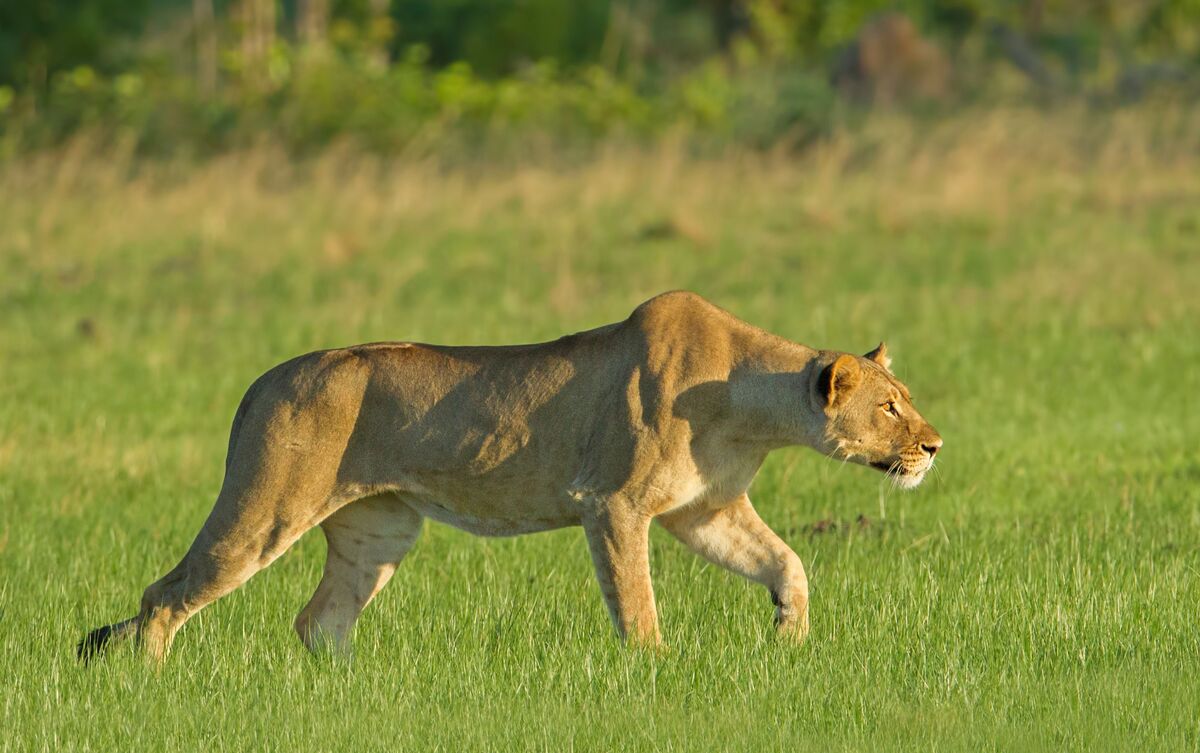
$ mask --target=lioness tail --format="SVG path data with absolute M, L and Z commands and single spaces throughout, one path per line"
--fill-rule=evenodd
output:
M 95 655 L 103 652 L 112 641 L 120 641 L 132 636 L 136 633 L 136 617 L 116 624 L 104 626 L 93 630 L 77 644 L 77 659 L 87 665 Z

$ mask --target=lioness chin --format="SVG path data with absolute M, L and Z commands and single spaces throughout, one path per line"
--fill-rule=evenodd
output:
M 305 646 L 346 649 L 355 621 L 413 546 L 427 517 L 479 535 L 506 536 L 576 525 L 584 527 L 598 582 L 619 635 L 638 642 L 658 643 L 659 634 L 648 560 L 648 530 L 654 520 L 701 556 L 770 589 L 778 631 L 801 639 L 808 631 L 808 582 L 799 557 L 757 516 L 746 491 L 769 450 L 803 444 L 832 457 L 873 466 L 906 488 L 919 484 L 943 442 L 913 406 L 908 391 L 891 373 L 884 345 L 863 356 L 811 349 L 757 329 L 692 293 L 672 292 L 648 300 L 623 321 L 542 344 L 504 347 L 450 347 L 410 343 L 380 343 L 312 353 L 281 364 L 260 377 L 246 393 L 233 420 L 223 484 L 213 510 L 179 565 L 145 590 L 137 617 L 92 631 L 77 648 L 84 660 L 115 639 L 133 637 L 148 655 L 162 659 L 177 631 L 191 616 L 271 563 L 312 526 L 321 526 L 329 545 L 323 578 L 294 624 Z

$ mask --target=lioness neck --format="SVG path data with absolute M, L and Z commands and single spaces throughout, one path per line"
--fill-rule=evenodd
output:
M 693 385 L 675 396 L 674 415 L 688 421 L 695 440 L 717 455 L 730 450 L 732 444 L 764 452 L 787 445 L 819 446 L 825 422 L 813 394 L 817 373 L 826 355 L 751 325 L 694 294 L 678 291 L 655 297 L 638 307 L 628 320 L 640 338 L 649 338 L 651 358 L 661 370 L 691 372 L 683 381 Z M 687 367 L 673 363 L 687 361 Z
M 761 443 L 771 448 L 793 445 L 816 446 L 820 440 L 820 430 L 823 420 L 813 399 L 815 381 L 821 365 L 820 352 L 760 330 L 746 334 L 741 355 L 729 376 L 730 398 L 730 433 L 748 442 Z

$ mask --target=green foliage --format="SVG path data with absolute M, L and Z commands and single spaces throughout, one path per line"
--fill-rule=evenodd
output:
M 7 117 L 0 107 L 0 127 L 7 126 L 8 149 L 45 147 L 82 130 L 110 138 L 131 139 L 145 153 L 177 152 L 183 146 L 206 154 L 253 141 L 265 124 L 273 123 L 276 137 L 292 149 L 306 151 L 346 138 L 373 149 L 392 150 L 414 146 L 469 148 L 518 142 L 531 136 L 563 144 L 588 144 L 611 137 L 648 138 L 678 127 L 717 142 L 729 140 L 766 147 L 785 137 L 800 143 L 823 131 L 831 121 L 832 93 L 824 81 L 794 65 L 781 63 L 738 70 L 716 58 L 685 76 L 672 80 L 659 95 L 649 95 L 602 67 L 593 65 L 567 72 L 550 59 L 524 67 L 515 75 L 485 79 L 464 61 L 440 68 L 430 67 L 426 49 L 416 45 L 382 71 L 368 66 L 361 56 L 330 51 L 308 55 L 282 46 L 280 72 L 267 96 L 230 89 L 216 98 L 201 91 L 189 79 L 161 75 L 148 68 L 107 77 L 84 65 L 58 74 L 34 118 L 23 118 L 20 106 Z
M 6 0 L 0 3 L 0 84 L 42 88 L 55 73 L 81 65 L 108 71 L 127 61 L 132 54 L 120 43 L 144 27 L 151 4 L 149 0 Z
M 399 30 L 395 40 L 397 51 L 415 44 L 425 45 L 431 51 L 431 62 L 439 67 L 462 61 L 486 76 L 509 75 L 530 62 L 551 59 L 568 66 L 585 65 L 596 60 L 604 40 L 611 4 L 610 0 L 494 0 L 487 2 L 476 0 L 413 0 L 394 4 L 392 15 Z
M 0 155 L 57 144 L 81 132 L 134 142 L 144 153 L 215 152 L 272 134 L 297 151 L 313 150 L 344 138 L 378 149 L 447 147 L 457 152 L 531 141 L 583 144 L 613 137 L 647 139 L 668 132 L 686 132 L 709 144 L 731 142 L 765 148 L 781 142 L 804 144 L 828 128 L 839 109 L 828 81 L 864 25 L 883 12 L 902 12 L 945 53 L 956 74 L 943 96 L 978 102 L 1019 91 L 1108 99 L 1142 95 L 1157 86 L 1179 96 L 1195 97 L 1200 68 L 1200 0 L 1149 0 L 1119 5 L 1071 0 L 736 0 L 639 2 L 539 0 L 333 0 L 322 39 L 303 43 L 291 32 L 299 4 L 280 2 L 275 28 L 246 29 L 237 10 L 250 0 L 215 2 L 216 24 L 202 30 L 185 3 L 168 0 L 38 0 L 32 4 L 0 3 Z M 198 77 L 202 33 L 215 45 L 220 68 Z M 1023 89 L 1013 84 L 1018 66 L 1026 71 Z M 254 33 L 261 44 L 243 44 Z
M 530 127 L 563 137 L 592 136 L 620 128 L 638 130 L 646 125 L 651 104 L 601 69 L 592 67 L 573 77 L 562 77 L 551 62 L 530 66 L 518 76 L 492 81 L 478 77 L 467 63 L 457 63 L 436 71 L 423 65 L 424 54 L 418 47 L 382 74 L 370 77 L 340 58 L 328 58 L 301 66 L 281 100 L 280 116 L 288 139 L 298 146 L 324 143 L 341 134 L 380 148 L 403 147 L 417 137 L 428 140 Z
M 734 142 L 765 148 L 783 141 L 801 145 L 818 135 L 827 132 L 833 121 L 834 101 L 833 92 L 825 81 L 793 66 L 756 67 L 738 78 L 733 88 L 734 95 L 726 114 Z
M 1200 63 L 1200 0 L 1160 0 L 1146 15 L 1137 29 L 1137 41 L 1144 50 L 1149 51 L 1168 49 L 1191 58 L 1193 63 Z

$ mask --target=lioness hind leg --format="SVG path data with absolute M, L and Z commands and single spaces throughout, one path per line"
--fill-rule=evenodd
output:
M 241 585 L 287 550 L 294 541 L 349 499 L 354 492 L 338 484 L 350 436 L 354 433 L 370 367 L 350 352 L 314 353 L 282 364 L 256 380 L 239 406 L 230 435 L 224 482 L 212 511 L 180 565 L 146 589 L 136 622 L 138 643 L 150 657 L 163 658 L 179 628 L 200 609 Z M 89 647 L 89 639 L 85 638 L 81 656 Z M 97 633 L 94 643 L 102 643 L 103 636 Z
M 211 516 L 180 564 L 172 571 L 146 589 L 137 621 L 137 639 L 147 655 L 155 659 L 164 658 L 178 629 L 205 606 L 234 590 L 285 552 L 311 525 L 308 521 L 292 522 L 281 518 L 273 520 L 268 526 L 259 526 L 243 519 L 232 525 L 214 524 Z
M 422 528 L 423 517 L 396 495 L 384 494 L 349 503 L 320 524 L 327 538 L 327 557 L 322 579 L 314 594 L 295 621 L 295 628 L 306 647 L 313 652 L 325 646 L 343 654 L 349 650 L 349 640 L 354 624 L 365 607 L 386 584 L 401 561 L 416 541 Z

